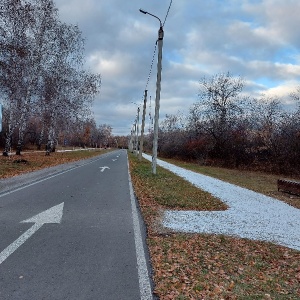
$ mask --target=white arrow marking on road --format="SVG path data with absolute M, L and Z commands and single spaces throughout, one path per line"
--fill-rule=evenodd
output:
M 21 222 L 22 223 L 36 223 L 24 233 L 16 240 L 0 253 L 0 265 L 28 239 L 39 229 L 44 225 L 44 224 L 49 223 L 59 224 L 61 221 L 63 213 L 64 202 L 51 208 L 43 212 Z
M 100 167 L 102 173 L 103 171 L 104 173 L 105 169 L 111 169 L 109 167 L 105 166 L 104 167 Z
M 112 159 L 112 161 L 116 161 L 118 159 Z

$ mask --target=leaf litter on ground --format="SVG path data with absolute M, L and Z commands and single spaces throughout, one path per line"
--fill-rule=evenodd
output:
M 173 199 L 170 206 L 168 201 L 160 200 L 165 198 L 165 194 L 179 185 L 179 179 L 167 179 L 168 185 L 163 184 L 168 176 L 164 169 L 158 168 L 158 173 L 163 175 L 155 176 L 151 174 L 151 164 L 145 161 L 139 162 L 135 156 L 130 154 L 130 167 L 133 185 L 142 211 L 147 228 L 148 237 L 147 241 L 154 271 L 155 294 L 161 299 L 288 299 L 300 299 L 300 252 L 270 243 L 220 235 L 206 234 L 186 234 L 171 232 L 162 227 L 160 223 L 161 210 L 178 208 L 174 203 L 181 203 L 180 207 L 186 209 L 182 200 Z M 209 206 L 205 200 L 202 206 L 198 201 L 197 208 L 193 207 L 193 199 L 188 199 L 188 209 L 207 210 L 225 209 L 221 204 Z M 172 197 L 181 198 L 185 192 L 181 187 Z M 207 195 L 208 199 L 213 196 Z M 203 192 L 199 190 L 196 194 Z

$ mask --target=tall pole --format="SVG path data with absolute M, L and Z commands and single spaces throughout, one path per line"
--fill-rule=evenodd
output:
M 136 130 L 136 156 L 138 156 L 138 151 L 139 145 L 138 141 L 139 131 L 139 117 L 140 109 L 138 106 L 137 113 L 137 121 L 136 125 L 137 123 L 136 127 L 137 125 Z
M 134 128 L 134 132 L 133 130 L 134 134 L 134 154 L 136 151 L 137 145 L 136 147 L 137 141 L 137 134 L 136 136 L 137 129 L 136 131 L 137 127 L 137 123 L 135 119 Z
M 145 90 L 144 99 L 143 109 L 142 118 L 142 125 L 141 132 L 140 143 L 139 158 L 140 162 L 142 159 L 143 148 L 144 136 L 145 120 L 146 110 L 147 94 L 147 90 Z
M 130 152 L 133 153 L 133 130 L 131 127 L 131 133 L 129 141 L 129 145 L 128 146 Z
M 158 32 L 158 54 L 157 71 L 156 92 L 155 106 L 154 127 L 153 147 L 152 162 L 152 173 L 156 175 L 157 156 L 158 140 L 159 118 L 160 101 L 161 83 L 161 79 L 162 59 L 162 55 L 163 39 L 164 33 L 163 28 L 161 25 L 160 28 Z
M 154 119 L 155 117 L 154 128 L 153 146 L 152 163 L 152 173 L 156 175 L 157 155 L 158 142 L 159 116 L 160 101 L 161 81 L 162 57 L 163 38 L 164 36 L 163 26 L 161 20 L 156 16 L 148 12 L 141 9 L 139 11 L 144 14 L 147 14 L 159 20 L 160 24 L 160 28 L 158 32 L 158 38 L 157 42 L 158 46 L 158 52 L 157 73 L 156 89 L 155 110 L 155 114 Z

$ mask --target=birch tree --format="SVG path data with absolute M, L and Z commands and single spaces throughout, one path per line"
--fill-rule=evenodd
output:
M 30 19 L 30 5 L 23 6 L 21 1 L 4 0 L 0 0 L 1 13 L 0 30 L 0 73 L 0 84 L 1 92 L 3 96 L 5 105 L 9 112 L 8 120 L 8 126 L 6 134 L 5 148 L 3 154 L 7 156 L 11 145 L 11 140 L 13 132 L 23 119 L 23 115 L 27 109 L 24 105 L 24 95 L 26 95 L 26 83 L 28 80 L 28 76 L 27 59 L 29 55 L 29 51 L 28 41 L 26 37 L 26 31 L 28 23 Z
M 7 155 L 8 151 L 11 146 L 11 138 L 14 130 L 18 127 L 18 137 L 17 154 L 21 153 L 26 126 L 36 100 L 39 80 L 43 64 L 47 60 L 49 51 L 51 47 L 49 32 L 57 20 L 57 12 L 51 0 L 33 0 L 29 2 L 8 0 L 0 0 L 3 8 L 1 31 L 2 62 L 1 66 L 2 80 L 1 84 L 5 96 L 6 104 L 10 113 L 8 130 L 6 134 L 6 145 L 3 154 Z
M 41 125 L 40 135 L 38 144 L 40 145 L 46 136 L 48 153 L 52 150 L 59 131 L 72 122 L 90 117 L 90 109 L 93 98 L 99 91 L 101 82 L 100 75 L 87 72 L 83 70 L 83 49 L 84 43 L 79 27 L 61 22 L 58 17 L 58 12 L 52 0 L 0 0 L 1 13 L 0 28 L 0 92 L 4 100 L 6 109 L 9 113 L 7 119 L 6 140 L 3 155 L 7 155 L 10 148 L 13 133 L 18 130 L 17 154 L 21 154 L 25 131 L 30 118 L 34 117 L 40 120 Z

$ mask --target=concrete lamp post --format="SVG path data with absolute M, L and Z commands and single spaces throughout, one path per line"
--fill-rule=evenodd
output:
M 160 103 L 161 81 L 162 58 L 163 39 L 164 35 L 163 26 L 161 20 L 156 16 L 152 14 L 141 9 L 139 11 L 144 14 L 147 14 L 159 20 L 160 24 L 160 27 L 158 33 L 158 41 L 157 39 L 158 50 L 157 73 L 156 90 L 155 107 L 154 126 L 153 149 L 152 160 L 152 173 L 156 175 L 157 155 L 158 142 L 159 116 Z

